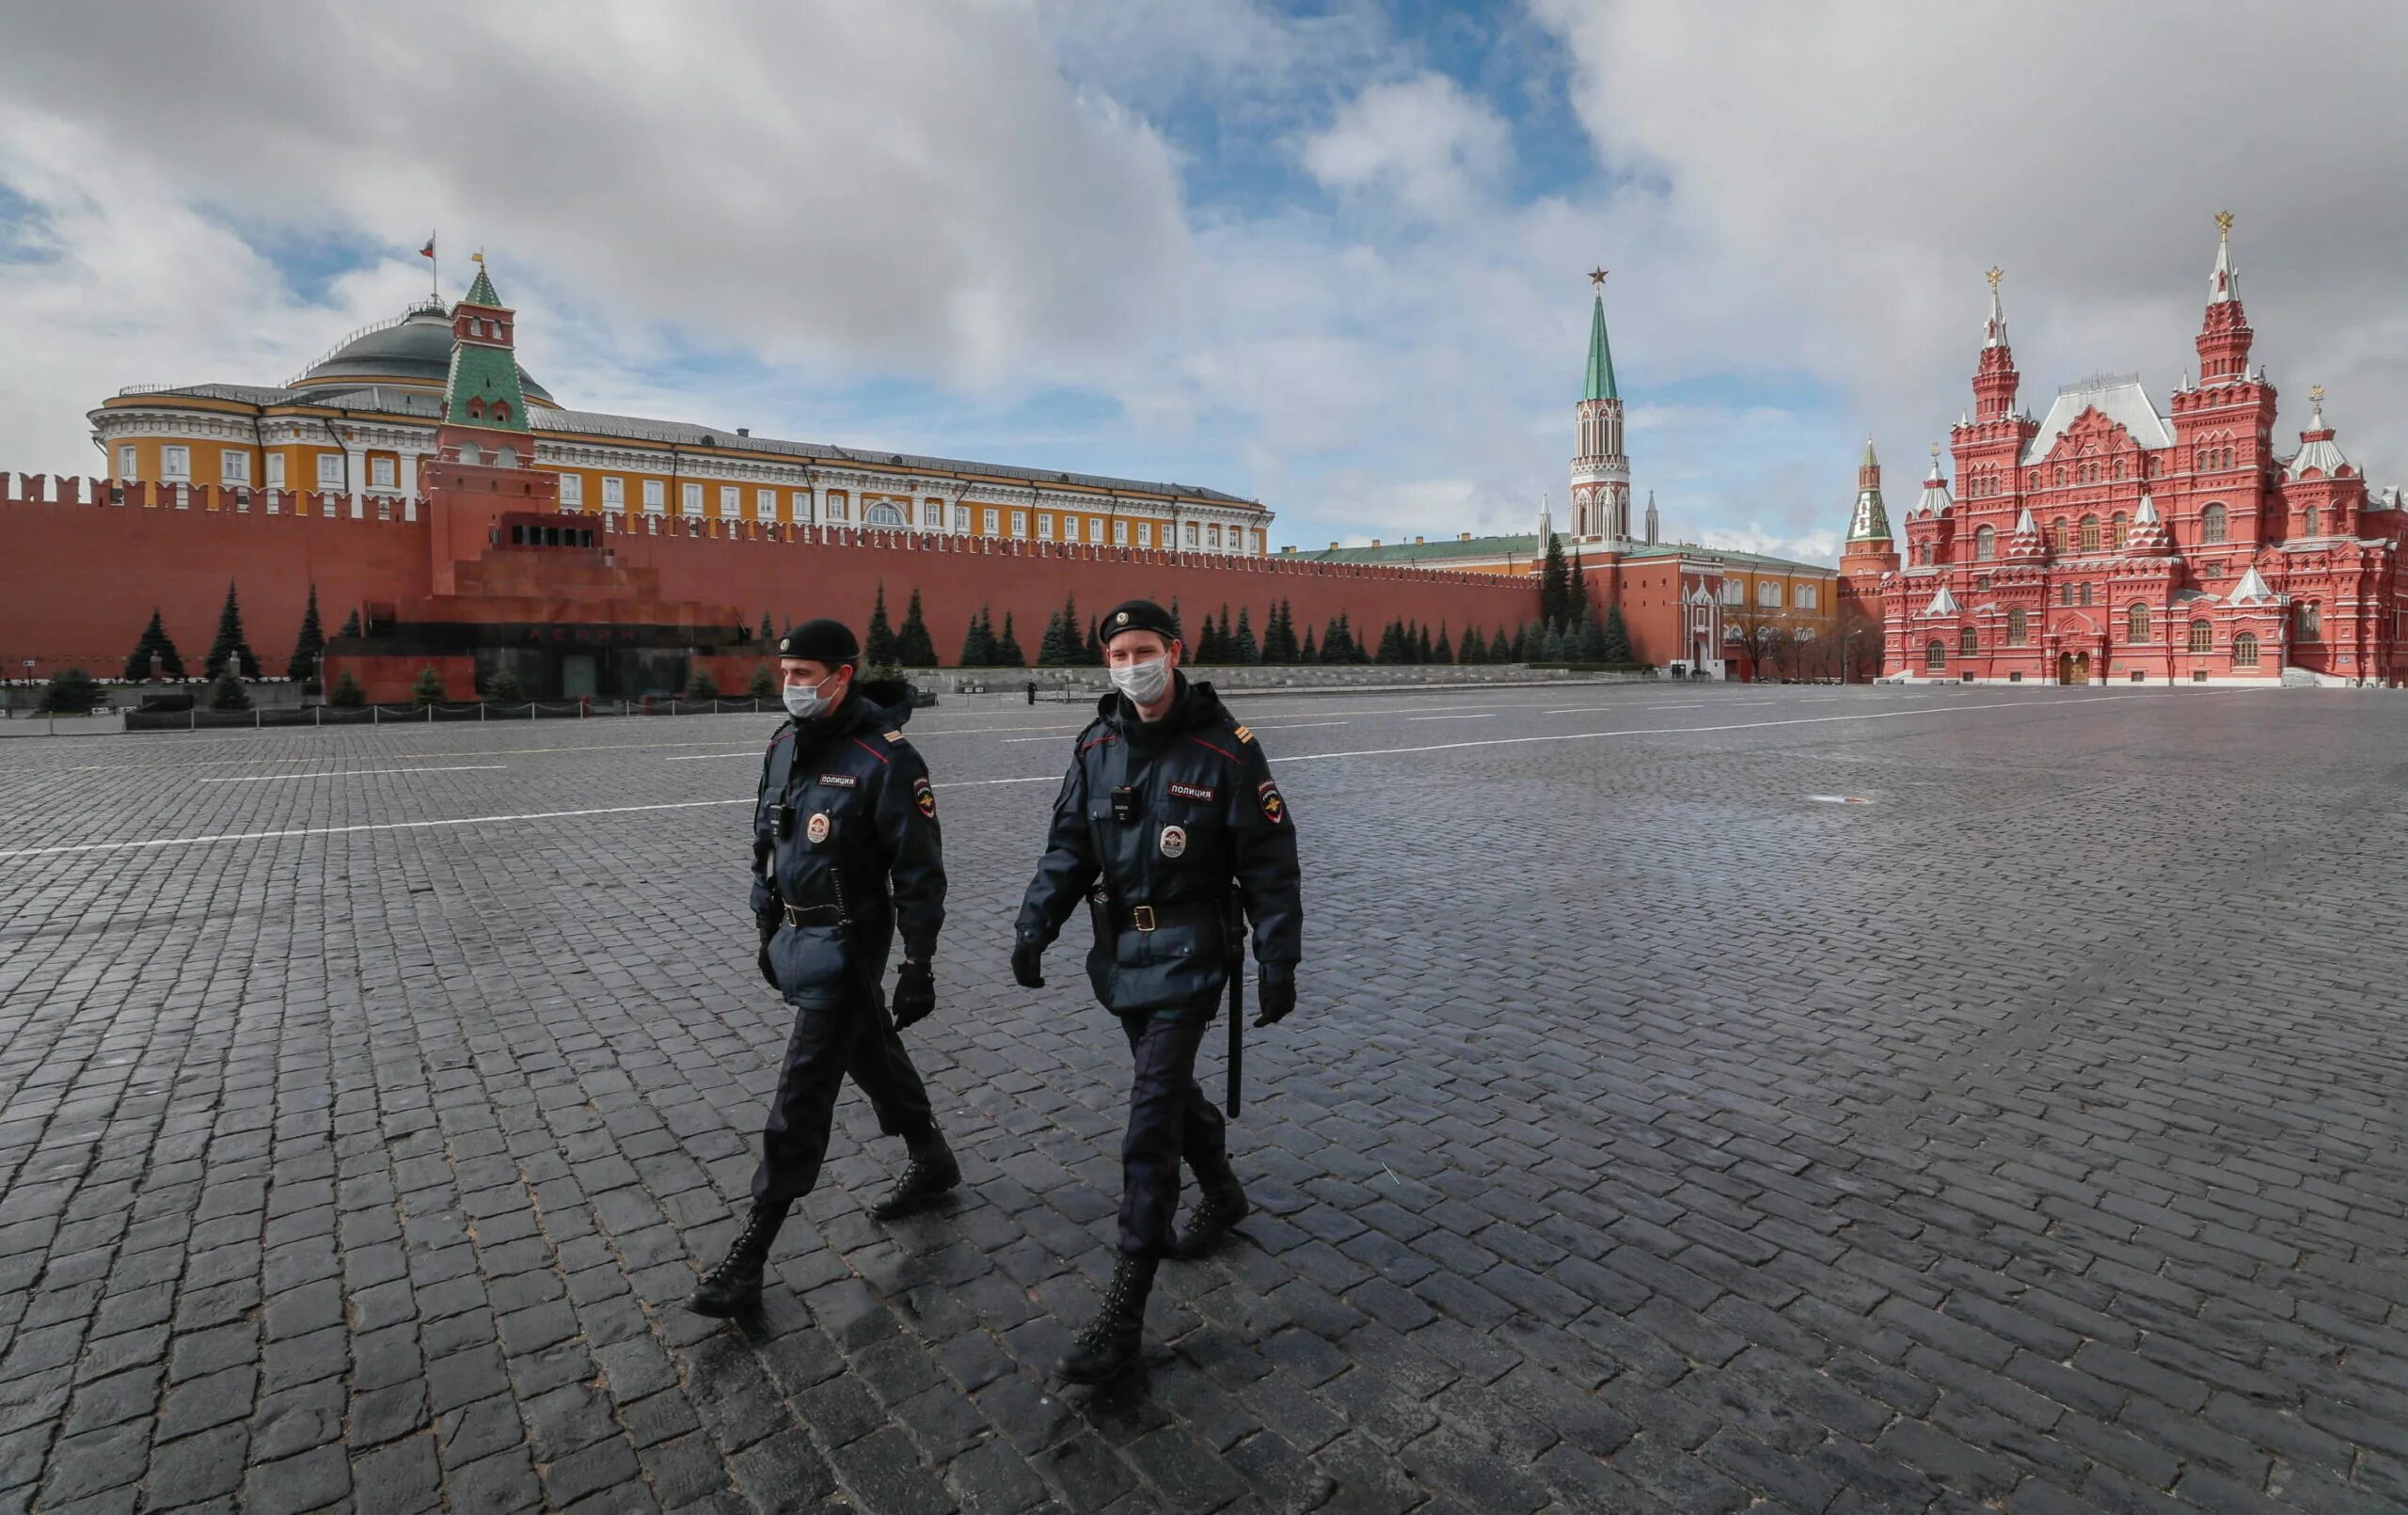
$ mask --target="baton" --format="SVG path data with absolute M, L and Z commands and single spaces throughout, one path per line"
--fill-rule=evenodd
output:
M 1226 1113 L 1229 1119 L 1235 1120 L 1240 1113 L 1243 1062 L 1243 1019 L 1244 993 L 1243 960 L 1242 955 L 1228 976 L 1229 1002 Z

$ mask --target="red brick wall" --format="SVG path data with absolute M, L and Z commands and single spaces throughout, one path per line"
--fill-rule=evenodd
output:
M 973 611 L 990 608 L 999 631 L 1008 610 L 1022 648 L 1034 660 L 1047 618 L 1073 594 L 1083 624 L 1122 598 L 1178 599 L 1184 619 L 1246 608 L 1258 639 L 1275 599 L 1291 602 L 1300 636 L 1309 627 L 1318 642 L 1330 617 L 1347 612 L 1357 633 L 1374 640 L 1386 620 L 1406 616 L 1459 638 L 1465 625 L 1517 627 L 1536 611 L 1535 583 L 1489 576 L 1167 554 L 1107 547 L 1054 547 L 866 532 L 800 532 L 766 540 L 757 527 L 736 527 L 730 536 L 611 532 L 600 539 L 625 566 L 657 571 L 660 598 L 736 606 L 752 628 L 766 612 L 776 625 L 823 613 L 864 628 L 881 583 L 891 622 L 899 627 L 914 586 L 942 661 L 955 659 Z M 0 476 L 0 659 L 42 658 L 42 672 L 71 663 L 113 674 L 132 649 L 154 603 L 194 671 L 211 641 L 230 577 L 239 586 L 248 637 L 265 671 L 280 673 L 294 643 L 309 585 L 316 583 L 325 632 L 332 637 L 355 605 L 422 597 L 435 592 L 431 533 L 425 519 L 361 520 L 325 517 L 320 496 L 293 497 L 309 513 L 274 515 L 203 508 L 202 490 L 188 510 L 35 501 L 9 475 Z M 561 517 L 599 529 L 599 516 Z

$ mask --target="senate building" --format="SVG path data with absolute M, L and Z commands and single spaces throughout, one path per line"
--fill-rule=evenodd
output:
M 531 464 L 557 477 L 559 508 L 642 521 L 645 518 L 903 529 L 972 537 L 1262 556 L 1272 514 L 1257 503 L 1208 488 L 752 436 L 751 430 L 568 409 L 522 368 Z M 281 387 L 230 383 L 133 387 L 103 402 L 88 418 L 109 461 L 111 481 L 189 489 L 311 491 L 368 500 L 416 498 L 420 470 L 435 457 L 435 435 L 454 346 L 453 309 L 437 297 L 351 335 Z
M 2277 387 L 2256 361 L 2230 242 L 2231 217 L 2222 214 L 2192 374 L 2186 372 L 2162 409 L 2133 373 L 2095 376 L 2062 387 L 2040 418 L 2018 403 L 2019 383 L 1995 269 L 1972 386 L 1974 403 L 1949 435 L 1956 489 L 1952 493 L 1935 444 L 1930 473 L 1898 539 L 1879 500 L 1877 468 L 1860 492 L 1841 565 L 1844 615 L 1879 624 L 1884 674 L 1908 681 L 2248 685 L 2399 683 L 2408 677 L 2408 589 L 2400 576 L 2408 514 L 2398 488 L 2372 494 L 2326 418 L 2321 387 L 2308 390 L 2308 421 L 2288 451 L 2276 441 Z

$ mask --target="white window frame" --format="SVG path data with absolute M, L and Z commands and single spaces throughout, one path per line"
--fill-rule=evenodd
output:
M 1782 602 L 1781 585 L 1776 581 L 1767 580 L 1758 583 L 1756 606 L 1761 608 L 1780 608 Z
M 600 481 L 602 505 L 605 512 L 624 512 L 626 501 L 624 478 L 620 476 L 603 476 Z
M 565 472 L 557 475 L 557 496 L 560 506 L 563 512 L 582 510 L 582 475 Z
M 1189 550 L 1194 550 L 1199 545 L 1199 526 L 1194 522 L 1187 522 L 1184 527 L 1185 547 Z
M 809 490 L 798 490 L 791 493 L 791 519 L 799 524 L 814 519 Z
M 1722 581 L 1721 603 L 1730 607 L 1745 606 L 1745 582 L 1737 577 L 1728 577 Z
M 388 457 L 373 457 L 369 460 L 371 477 L 370 487 L 381 490 L 392 490 L 398 488 L 398 465 L 395 459 Z
M 680 495 L 682 515 L 689 518 L 700 518 L 704 513 L 703 486 L 699 482 L 682 481 Z
M 221 450 L 221 484 L 230 487 L 246 487 L 251 483 L 250 469 L 250 457 L 247 451 L 237 449 Z
M 773 489 L 757 489 L 755 497 L 755 518 L 761 522 L 775 522 L 777 514 L 777 492 Z
M 741 491 L 739 486 L 730 485 L 721 485 L 719 494 L 720 515 L 723 519 L 737 519 L 741 513 Z
M 988 508 L 983 511 L 983 534 L 991 537 L 999 534 L 999 510 L 995 508 Z
M 828 520 L 839 522 L 848 520 L 849 497 L 841 492 L 829 494 L 826 499 L 826 513 Z
M 658 479 L 646 479 L 642 481 L 642 502 L 643 513 L 654 515 L 665 514 L 666 494 L 666 481 Z
M 970 529 L 970 510 L 967 506 L 958 505 L 953 508 L 952 529 L 956 533 L 966 534 Z
M 1794 587 L 1793 600 L 1795 608 L 1800 609 L 1817 609 L 1817 593 L 1816 587 L 1811 584 L 1798 584 Z
M 1137 536 L 1138 545 L 1142 548 L 1150 548 L 1153 544 L 1153 524 L 1142 522 L 1137 525 Z
M 1091 544 L 1101 544 L 1105 538 L 1104 521 L 1100 517 L 1089 517 L 1087 523 L 1087 541 Z
M 1125 520 L 1116 520 L 1112 527 L 1114 544 L 1126 546 L 1130 541 L 1129 523 Z
M 1039 541 L 1053 541 L 1055 533 L 1055 518 L 1051 513 L 1039 513 L 1037 516 L 1037 534 Z
M 345 457 L 342 453 L 320 452 L 317 456 L 316 468 L 317 485 L 320 492 L 339 491 L 343 488 Z
M 134 444 L 121 444 L 115 450 L 119 466 L 118 477 L 123 480 L 131 480 L 136 478 L 138 467 L 138 450 Z
M 1222 529 L 1215 523 L 1209 526 L 1206 539 L 1208 549 L 1218 552 L 1222 550 Z
M 190 450 L 188 446 L 167 445 L 161 448 L 161 479 L 167 482 L 189 482 L 191 479 Z
M 286 481 L 286 458 L 282 452 L 270 452 L 266 458 L 266 475 L 265 487 L 276 489 L 284 489 Z

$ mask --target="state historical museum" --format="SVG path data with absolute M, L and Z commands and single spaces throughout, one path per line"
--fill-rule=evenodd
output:
M 2276 388 L 2250 356 L 2251 341 L 2224 216 L 2197 349 L 2199 370 L 2172 391 L 2170 415 L 2158 407 L 2134 375 L 2100 376 L 2061 388 L 2042 419 L 2018 408 L 2019 381 L 1993 269 L 1989 310 L 1973 383 L 1975 406 L 1951 432 L 1957 493 L 1952 497 L 1936 455 L 1921 497 L 1904 522 L 1903 558 L 1875 492 L 1861 497 L 1841 567 L 1844 599 L 1880 623 L 1886 677 L 1956 682 L 2397 684 L 2408 677 L 2408 638 L 2400 565 L 2408 519 L 2398 489 L 2372 497 L 2323 417 L 2321 388 L 2310 389 L 2310 420 L 2288 456 L 2275 450 Z

